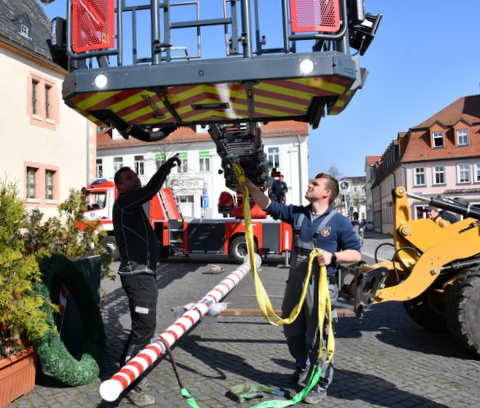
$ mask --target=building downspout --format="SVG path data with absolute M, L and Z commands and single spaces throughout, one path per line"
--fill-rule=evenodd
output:
M 85 185 L 88 186 L 90 182 L 90 159 L 91 161 L 90 152 L 90 121 L 86 119 L 86 181 Z
M 301 149 L 302 143 L 301 145 L 300 135 L 297 134 L 298 148 L 298 154 L 299 174 L 299 181 L 298 185 L 300 186 L 299 191 L 299 198 L 298 203 L 301 203 L 302 201 L 302 181 L 303 177 L 301 159 Z

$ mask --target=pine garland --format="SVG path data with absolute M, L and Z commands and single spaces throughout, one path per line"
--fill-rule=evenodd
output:
M 78 386 L 87 384 L 93 381 L 98 377 L 105 355 L 105 333 L 99 307 L 89 286 L 81 271 L 75 263 L 62 255 L 53 255 L 40 261 L 40 268 L 44 275 L 42 283 L 35 283 L 36 291 L 39 295 L 49 298 L 53 280 L 57 280 L 63 282 L 74 299 L 78 307 L 85 338 L 83 354 L 80 361 L 74 358 L 65 347 L 55 326 L 52 310 L 48 302 L 44 302 L 43 310 L 47 313 L 47 319 L 50 329 L 41 338 L 33 340 L 34 345 L 37 352 L 47 369 L 52 375 L 63 383 L 70 386 Z

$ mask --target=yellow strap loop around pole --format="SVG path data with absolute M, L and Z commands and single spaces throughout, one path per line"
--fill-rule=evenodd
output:
M 243 185 L 245 179 L 245 175 L 243 170 L 239 163 L 234 163 L 233 166 L 235 174 L 243 191 L 244 217 L 246 241 L 251 270 L 255 285 L 257 300 L 260 310 L 269 323 L 277 326 L 292 323 L 298 316 L 303 306 L 306 296 L 308 288 L 307 284 L 303 285 L 303 289 L 300 298 L 299 302 L 292 311 L 289 317 L 284 319 L 276 314 L 263 284 L 257 272 L 255 260 L 253 227 L 252 227 L 248 188 Z M 321 340 L 323 332 L 325 319 L 326 314 L 328 317 L 327 355 L 324 362 L 330 361 L 334 353 L 334 336 L 332 324 L 332 318 L 331 305 L 328 287 L 327 270 L 325 266 L 320 267 L 320 276 L 318 290 L 319 308 L 318 306 L 319 335 Z M 314 261 L 321 250 L 316 248 L 310 253 L 307 274 L 304 282 L 309 282 L 312 271 L 312 266 Z M 320 349 L 319 358 L 322 359 L 322 343 L 320 340 Z M 271 315 L 277 321 L 272 320 Z

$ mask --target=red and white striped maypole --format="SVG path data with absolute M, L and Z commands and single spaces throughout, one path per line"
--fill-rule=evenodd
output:
M 161 341 L 154 341 L 133 358 L 127 362 L 127 364 L 108 380 L 102 383 L 100 387 L 100 394 L 105 401 L 115 401 L 126 388 L 133 382 L 149 367 L 159 358 L 166 354 L 166 348 L 162 341 L 168 342 L 169 348 L 198 321 L 214 305 L 220 301 L 238 284 L 251 269 L 250 263 L 246 256 L 245 263 L 231 273 L 209 292 L 203 298 L 187 311 L 161 334 L 157 339 Z M 261 264 L 261 259 L 259 255 L 255 254 L 256 267 L 259 268 Z

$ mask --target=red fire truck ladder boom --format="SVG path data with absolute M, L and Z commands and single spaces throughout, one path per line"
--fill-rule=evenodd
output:
M 231 163 L 238 160 L 246 164 L 246 174 L 260 186 L 266 181 L 266 175 L 259 124 L 271 121 L 293 120 L 306 121 L 315 129 L 323 116 L 340 114 L 363 84 L 368 72 L 360 66 L 360 59 L 374 37 L 382 15 L 365 14 L 363 0 L 215 0 L 179 1 L 159 0 L 128 2 L 124 0 L 67 0 L 67 22 L 57 18 L 52 23 L 52 45 L 65 51 L 69 58 L 69 72 L 63 84 L 63 98 L 68 105 L 99 126 L 113 126 L 126 138 L 132 137 L 146 141 L 155 141 L 166 137 L 179 126 L 203 126 L 208 128 L 222 158 L 228 187 L 234 188 L 236 182 L 231 173 Z M 67 39 L 61 40 L 64 26 Z M 214 29 L 218 30 L 214 36 L 207 37 Z

